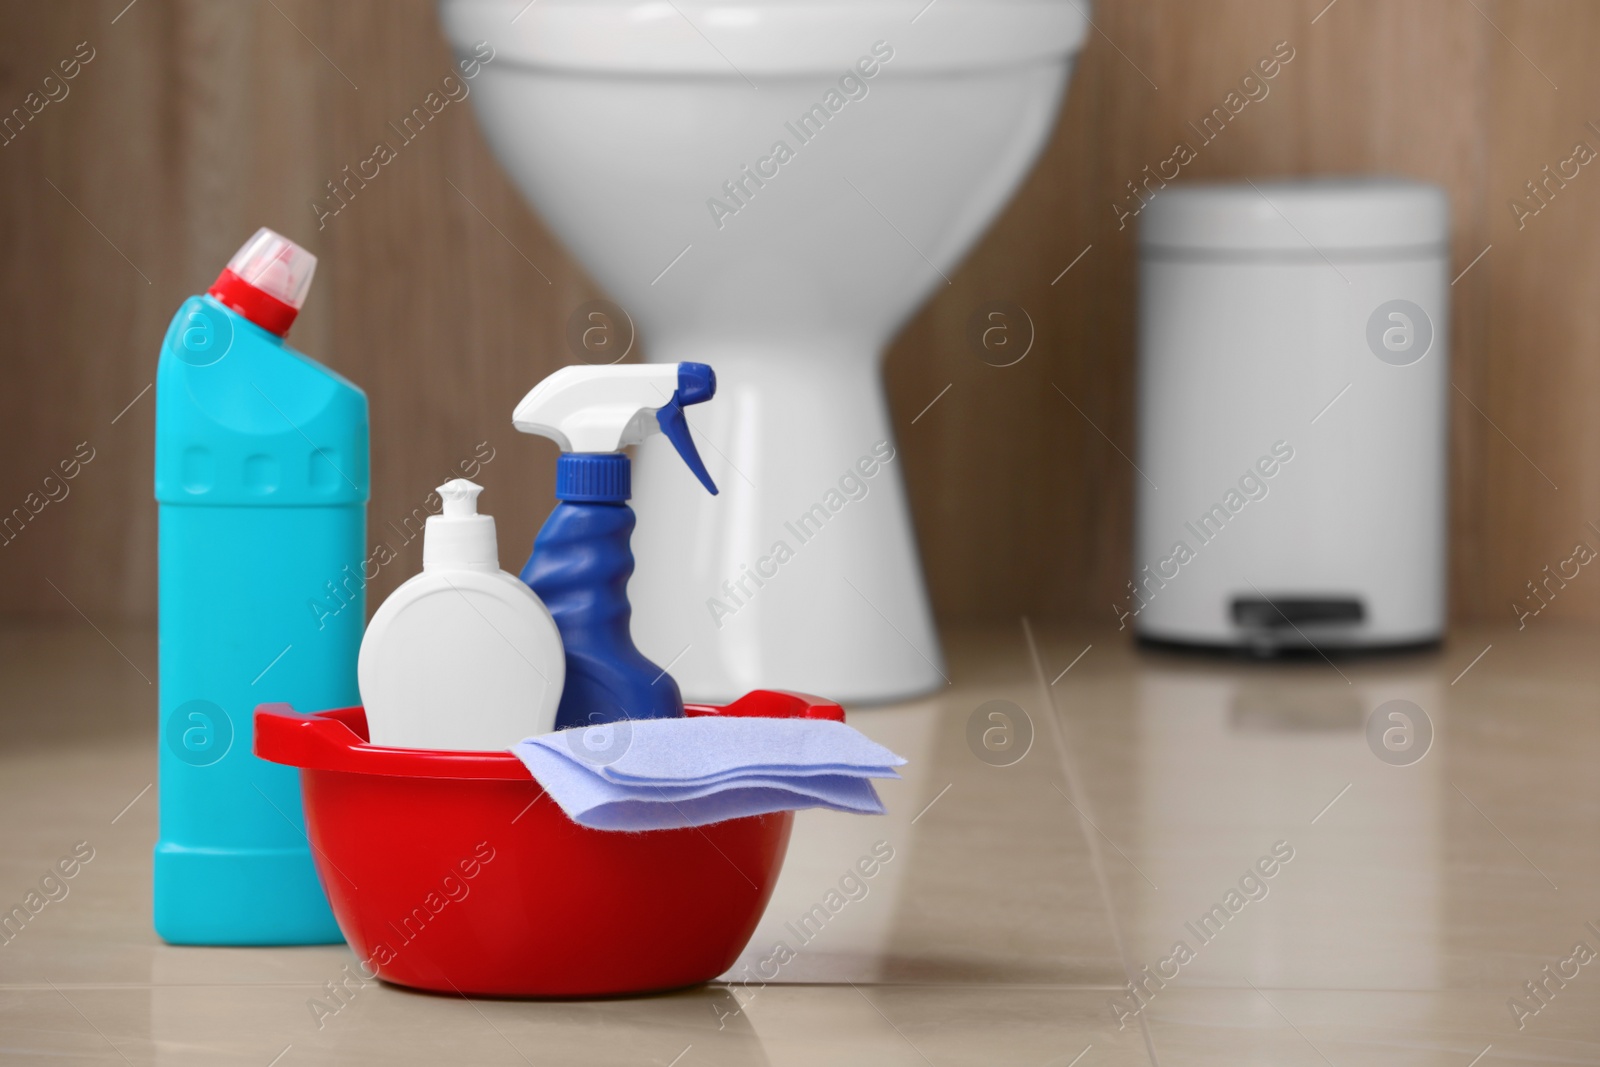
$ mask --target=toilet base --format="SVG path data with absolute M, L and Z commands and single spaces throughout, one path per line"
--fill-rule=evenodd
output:
M 837 346 L 808 352 L 731 353 L 703 343 L 656 346 L 652 356 L 665 362 L 692 358 L 713 365 L 719 380 L 717 401 L 690 415 L 694 434 L 721 494 L 708 497 L 660 438 L 649 439 L 637 453 L 634 550 L 638 566 L 629 588 L 636 644 L 676 678 L 687 700 L 722 702 L 759 686 L 834 694 L 850 703 L 886 703 L 926 694 L 948 683 L 922 576 L 895 443 L 874 354 L 840 355 Z

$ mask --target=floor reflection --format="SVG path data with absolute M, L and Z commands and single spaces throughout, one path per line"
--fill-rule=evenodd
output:
M 1170 958 L 1179 942 L 1188 945 L 1194 958 L 1182 967 L 1182 983 L 1245 987 L 1247 982 L 1284 988 L 1432 989 L 1438 986 L 1441 901 L 1441 759 L 1394 766 L 1379 760 L 1366 741 L 1366 720 L 1378 706 L 1399 698 L 1426 708 L 1440 730 L 1446 717 L 1432 658 L 1342 668 L 1322 662 L 1291 665 L 1191 665 L 1155 655 L 1141 662 L 1136 681 L 1139 763 L 1136 846 L 1160 890 L 1141 880 L 1131 883 L 1136 903 L 1129 915 L 1130 939 L 1141 962 Z

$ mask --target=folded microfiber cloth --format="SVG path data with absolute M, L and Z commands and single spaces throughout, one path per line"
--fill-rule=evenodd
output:
M 567 730 L 525 739 L 511 749 L 570 818 L 589 828 L 632 831 L 700 826 L 744 816 L 817 807 L 862 814 L 881 814 L 885 811 L 869 778 L 899 778 L 894 769 L 906 761 L 845 724 L 829 720 L 707 716 L 691 718 L 636 720 Z

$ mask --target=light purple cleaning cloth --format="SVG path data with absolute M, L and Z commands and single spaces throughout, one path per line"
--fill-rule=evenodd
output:
M 829 720 L 707 716 L 691 718 L 636 720 L 572 729 L 525 739 L 511 749 L 568 816 L 581 825 L 604 830 L 636 831 L 700 826 L 744 816 L 817 807 L 862 814 L 883 814 L 884 809 L 869 778 L 899 778 L 894 768 L 907 761 L 847 725 Z

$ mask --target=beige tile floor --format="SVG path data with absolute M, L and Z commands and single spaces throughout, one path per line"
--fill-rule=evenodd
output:
M 62 1064 L 675 1064 L 1015 1064 L 1054 1067 L 1136 1064 L 1472 1065 L 1600 1063 L 1600 960 L 1578 968 L 1520 1028 L 1507 1003 L 1573 951 L 1600 938 L 1600 629 L 1458 631 L 1443 652 L 1400 658 L 1266 665 L 1137 652 L 1116 632 L 1039 632 L 1037 666 L 1019 624 L 950 636 L 950 687 L 925 701 L 852 712 L 852 723 L 912 759 L 905 778 L 882 789 L 891 814 L 883 820 L 803 813 L 781 883 L 746 959 L 755 960 L 877 840 L 891 843 L 895 859 L 764 987 L 732 981 L 663 996 L 586 1002 L 467 1001 L 369 984 L 319 1027 L 307 1004 L 352 958 L 342 947 L 255 950 L 164 947 L 150 929 L 150 848 L 155 836 L 152 636 L 144 630 L 95 631 L 85 625 L 0 632 L 5 741 L 0 747 L 0 899 L 9 907 L 79 840 L 95 849 L 64 899 L 50 904 L 0 951 L 0 1062 Z M 1393 698 L 1422 707 L 1435 733 L 1426 755 L 1405 767 L 1380 761 L 1364 737 L 1368 714 Z M 988 701 L 1010 701 L 1016 746 L 998 755 L 969 740 L 970 723 Z M 1194 929 L 1215 903 L 1238 909 L 1198 937 Z M 1270 878 L 1245 877 L 1274 847 L 1282 857 Z M 1148 965 L 1155 974 L 1136 1003 L 1124 987 Z

